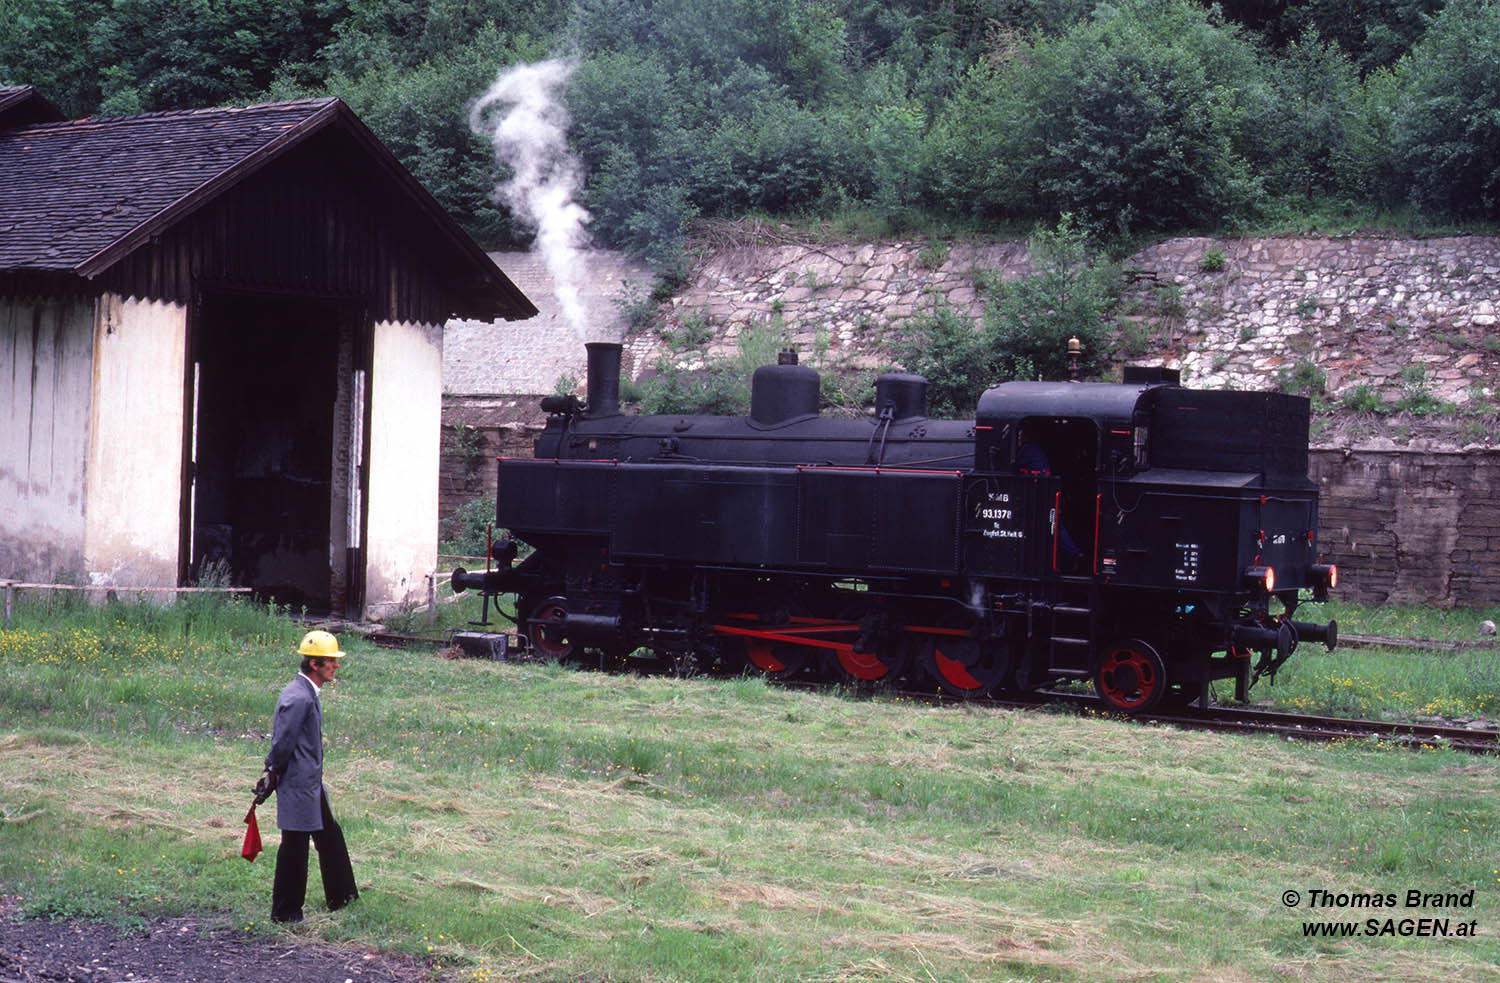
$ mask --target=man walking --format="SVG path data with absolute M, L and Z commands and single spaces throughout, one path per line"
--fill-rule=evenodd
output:
M 277 823 L 282 832 L 274 873 L 271 918 L 278 922 L 302 922 L 306 888 L 309 840 L 316 847 L 328 910 L 335 911 L 359 897 L 342 831 L 332 815 L 322 780 L 321 687 L 332 682 L 343 654 L 333 634 L 318 629 L 305 634 L 297 651 L 302 658 L 298 675 L 280 692 L 275 709 L 270 750 L 265 759 L 265 771 L 256 787 L 256 795 L 275 790 L 277 801 Z

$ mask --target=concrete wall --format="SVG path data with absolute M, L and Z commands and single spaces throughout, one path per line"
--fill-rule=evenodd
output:
M 1472 449 L 1460 452 L 1346 449 L 1313 451 L 1309 469 L 1321 492 L 1320 549 L 1341 568 L 1340 596 L 1365 603 L 1398 602 L 1430 603 L 1442 607 L 1500 604 L 1500 451 Z
M 89 435 L 89 412 L 94 324 L 93 303 L 82 299 L 71 301 L 0 301 L 0 576 L 45 581 L 77 576 L 84 568 L 85 520 L 85 461 Z
M 491 257 L 538 308 L 538 314 L 526 320 L 486 322 L 455 320 L 447 323 L 444 338 L 444 393 L 482 397 L 500 394 L 551 394 L 560 379 L 571 377 L 581 382 L 585 374 L 585 341 L 619 341 L 625 330 L 624 307 L 647 296 L 654 277 L 649 268 L 619 252 L 603 250 L 580 251 L 575 278 L 579 286 L 579 300 L 586 313 L 584 326 L 569 323 L 555 294 L 555 282 L 539 255 L 529 252 L 490 253 Z
M 186 308 L 179 304 L 140 301 L 105 294 L 97 304 L 94 320 L 92 394 L 89 403 L 84 564 L 90 583 L 132 586 L 176 586 L 180 543 L 186 324 Z
M 442 326 L 382 322 L 375 324 L 371 397 L 366 573 L 366 609 L 375 617 L 400 604 L 426 600 L 426 576 L 435 570 L 438 511 L 438 478 L 442 393 Z

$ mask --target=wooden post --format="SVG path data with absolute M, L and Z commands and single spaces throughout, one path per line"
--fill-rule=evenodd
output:
M 9 629 L 12 625 L 12 614 L 14 591 L 14 582 L 7 581 L 5 585 L 4 608 L 4 628 Z
M 427 623 L 429 628 L 433 627 L 435 623 L 436 607 L 436 574 L 430 574 L 427 576 L 428 598 L 428 602 Z

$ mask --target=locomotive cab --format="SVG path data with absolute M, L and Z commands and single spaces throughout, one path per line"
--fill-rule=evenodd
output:
M 1251 656 L 1260 653 L 1256 674 L 1273 673 L 1301 639 L 1334 643 L 1336 627 L 1290 621 L 1303 586 L 1325 594 L 1328 577 L 1316 554 L 1317 491 L 1307 478 L 1307 402 L 1277 393 L 1196 391 L 1179 388 L 1174 372 L 1128 371 L 1122 384 L 1007 383 L 985 392 L 977 409 L 975 470 L 968 480 L 965 568 L 988 578 L 997 594 L 1011 593 L 1009 633 L 1026 639 L 1013 645 L 1017 681 L 1024 686 L 1060 679 L 1089 679 L 1114 708 L 1137 712 L 1154 706 L 1171 686 L 1205 699 L 1213 679 L 1232 678 L 1242 699 L 1251 683 Z

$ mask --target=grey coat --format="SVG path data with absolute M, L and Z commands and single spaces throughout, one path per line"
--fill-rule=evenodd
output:
M 313 683 L 299 673 L 279 694 L 274 714 L 271 745 L 264 764 L 276 774 L 277 826 L 283 830 L 316 832 L 322 829 L 321 797 L 324 793 L 322 777 L 321 708 Z

